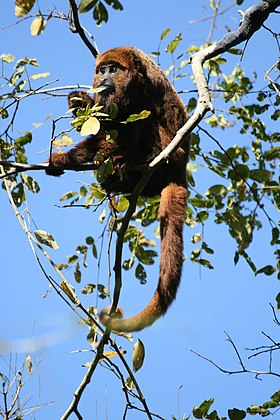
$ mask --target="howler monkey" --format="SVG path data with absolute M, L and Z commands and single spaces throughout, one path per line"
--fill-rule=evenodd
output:
M 71 167 L 87 162 L 92 162 L 97 152 L 101 150 L 108 157 L 112 158 L 114 173 L 108 177 L 103 185 L 107 192 L 131 193 L 141 174 L 129 169 L 151 161 L 171 142 L 179 128 L 185 124 L 187 116 L 184 104 L 165 75 L 151 59 L 141 51 L 130 47 L 117 47 L 109 50 L 97 56 L 93 88 L 102 87 L 106 89 L 94 94 L 93 100 L 83 92 L 71 92 L 68 98 L 70 108 L 76 113 L 78 108 L 97 103 L 103 106 L 102 112 L 108 112 L 111 104 L 115 103 L 118 108 L 117 121 L 102 120 L 100 131 L 95 135 L 90 135 L 67 153 L 55 153 L 51 155 L 47 173 L 51 175 L 62 175 L 64 166 Z M 142 191 L 143 197 L 151 197 L 161 193 L 159 213 L 161 240 L 160 270 L 157 288 L 152 298 L 144 310 L 129 319 L 121 319 L 107 314 L 107 309 L 101 312 L 100 317 L 102 323 L 117 332 L 138 331 L 153 324 L 160 316 L 164 315 L 175 297 L 180 282 L 183 259 L 183 227 L 185 215 L 186 193 L 186 164 L 188 156 L 188 139 L 185 145 L 175 151 L 168 160 L 156 170 Z M 124 124 L 120 122 L 125 120 L 132 114 L 138 114 L 144 110 L 150 111 L 149 117 L 132 123 Z M 119 134 L 114 141 L 107 142 L 105 131 L 116 129 Z

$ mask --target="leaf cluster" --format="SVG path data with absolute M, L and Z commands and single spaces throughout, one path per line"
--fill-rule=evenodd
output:
M 103 2 L 99 0 L 82 0 L 79 5 L 79 9 L 78 9 L 80 13 L 85 13 L 91 10 L 92 10 L 93 19 L 95 20 L 97 25 L 100 26 L 104 21 L 105 23 L 108 21 L 109 17 L 108 11 L 106 6 L 104 5 L 106 4 L 112 7 L 113 9 L 118 10 L 123 10 L 123 6 L 119 0 L 104 0 Z

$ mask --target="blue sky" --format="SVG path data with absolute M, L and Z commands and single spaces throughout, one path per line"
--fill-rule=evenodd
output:
M 264 377 L 260 382 L 250 375 L 224 375 L 188 351 L 193 349 L 207 356 L 225 368 L 234 370 L 239 368 L 238 361 L 224 334 L 225 330 L 233 338 L 249 368 L 266 370 L 269 364 L 266 357 L 247 361 L 246 348 L 268 343 L 262 335 L 263 330 L 276 340 L 277 328 L 273 322 L 269 302 L 273 303 L 279 287 L 275 277 L 255 276 L 243 260 L 235 267 L 233 260 L 235 246 L 224 227 L 209 223 L 204 232 L 206 241 L 215 251 L 212 262 L 216 270 L 201 270 L 187 258 L 177 299 L 167 315 L 153 326 L 136 335 L 146 344 L 146 358 L 144 366 L 136 375 L 151 411 L 158 413 L 168 420 L 172 414 L 177 416 L 190 413 L 192 407 L 211 397 L 215 397 L 215 408 L 224 416 L 228 407 L 246 408 L 249 404 L 265 402 L 277 388 L 276 378 Z M 86 339 L 87 328 L 78 325 L 78 320 L 53 291 L 47 297 L 43 297 L 49 286 L 35 260 L 25 235 L 18 223 L 5 193 L 0 190 L 1 303 L 2 315 L 0 339 L 11 345 L 13 367 L 17 365 L 28 349 L 25 339 L 30 340 L 33 348 L 40 345 L 32 355 L 40 365 L 23 390 L 23 396 L 33 397 L 27 405 L 55 402 L 35 413 L 37 420 L 56 419 L 64 412 L 85 372 L 81 365 L 92 359 L 90 353 L 71 353 L 76 350 L 89 349 Z M 203 43 L 208 34 L 210 21 L 192 25 L 188 22 L 211 14 L 207 0 L 163 2 L 159 0 L 131 2 L 123 0 L 124 12 L 110 11 L 109 23 L 97 28 L 89 13 L 81 18 L 83 23 L 93 35 L 101 52 L 116 45 L 133 45 L 149 53 L 157 49 L 161 32 L 168 27 L 172 29 L 172 37 L 182 31 L 183 41 L 179 52 L 184 52 L 190 45 Z M 17 57 L 36 57 L 40 65 L 38 72 L 51 72 L 48 81 L 59 79 L 55 86 L 91 84 L 94 62 L 77 35 L 71 34 L 66 23 L 53 18 L 42 36 L 32 37 L 29 30 L 30 20 L 0 31 L 0 53 L 12 53 Z M 62 209 L 57 207 L 60 196 L 67 191 L 80 189 L 81 183 L 91 183 L 90 174 L 68 173 L 59 179 L 51 178 L 40 172 L 32 174 L 42 187 L 39 195 L 28 195 L 28 203 L 31 214 L 38 228 L 51 232 L 61 247 L 50 254 L 56 262 L 64 261 L 89 234 L 97 238 L 102 229 L 97 221 L 97 214 L 80 208 Z M 30 164 L 46 160 L 51 134 L 51 119 L 38 129 L 33 128 L 32 123 L 43 122 L 50 113 L 54 119 L 66 112 L 66 99 L 35 97 L 28 100 L 18 116 L 15 127 L 22 132 L 33 129 L 33 141 L 31 146 L 27 146 Z M 121 419 L 125 403 L 120 384 L 112 373 L 100 366 L 81 401 L 81 411 L 85 419 Z M 263 77 L 265 72 L 277 59 L 277 50 L 272 37 L 262 29 L 249 43 L 242 63 L 248 76 L 257 70 L 259 86 L 264 87 Z M 127 314 L 132 315 L 144 306 L 153 292 L 158 274 L 158 261 L 148 272 L 148 284 L 141 286 L 130 272 L 125 274 L 121 303 Z M 270 238 L 269 227 L 264 219 L 265 228 L 258 233 L 249 252 L 261 268 L 272 256 L 268 245 Z M 236 29 L 239 21 L 237 6 L 218 18 L 214 40 L 224 34 L 226 25 Z M 13 13 L 13 1 L 0 4 L 0 28 L 17 21 Z M 216 134 L 226 148 L 238 142 L 238 129 Z M 208 184 L 207 171 L 200 170 L 196 178 L 196 189 L 203 193 Z M 85 282 L 96 282 L 97 264 L 92 261 L 85 274 Z M 185 227 L 185 252 L 188 257 L 193 247 L 189 240 L 197 230 Z M 105 251 L 99 278 L 105 283 L 107 276 Z M 191 79 L 184 79 L 175 88 L 180 89 L 193 89 Z M 0 371 L 7 372 L 5 362 L 9 362 L 9 352 L 0 359 Z M 163 69 L 170 67 L 170 58 L 162 57 L 160 61 Z M 213 145 L 204 137 L 201 146 L 208 151 Z M 228 70 L 238 63 L 238 57 L 231 55 Z M 132 349 L 129 343 L 119 340 L 120 344 L 128 350 L 128 360 Z M 134 411 L 127 418 L 135 420 L 145 417 Z M 245 9 L 256 2 L 245 1 L 241 9 Z M 66 11 L 67 1 L 62 1 L 57 5 Z M 73 283 L 73 273 L 68 270 L 67 279 Z M 184 94 L 183 98 L 186 103 L 190 96 Z M 270 20 L 276 29 L 275 17 Z M 87 298 L 85 305 L 94 304 Z M 54 275 L 50 267 L 46 265 L 48 272 Z M 275 371 L 279 364 L 275 356 Z M 48 2 L 50 9 L 54 2 Z

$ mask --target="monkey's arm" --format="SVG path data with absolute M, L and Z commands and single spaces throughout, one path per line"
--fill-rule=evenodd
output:
M 98 150 L 104 150 L 105 154 L 109 143 L 106 142 L 104 134 L 100 133 L 94 136 L 90 135 L 84 140 L 79 143 L 72 149 L 65 153 L 53 153 L 50 158 L 49 162 L 49 166 L 46 170 L 47 175 L 59 176 L 63 174 L 64 170 L 59 168 L 60 166 L 64 166 L 75 169 L 79 165 L 84 163 L 93 162 L 95 156 Z
M 86 92 L 82 91 L 72 91 L 68 96 L 68 108 L 72 110 L 75 117 L 79 108 L 85 109 L 88 104 L 91 108 L 94 104 L 94 99 L 89 96 L 88 96 Z
M 95 136 L 90 135 L 84 140 L 77 145 L 77 146 L 66 153 L 53 153 L 49 160 L 49 166 L 46 170 L 47 175 L 59 176 L 63 174 L 64 170 L 59 168 L 59 166 L 67 166 L 74 167 L 80 164 L 93 161 L 93 159 L 98 149 L 99 149 L 103 146 L 99 143 L 105 138 L 99 135 Z M 68 106 L 76 117 L 78 109 L 85 109 L 87 105 L 92 106 L 94 105 L 94 100 L 88 96 L 86 92 L 82 91 L 72 91 L 68 96 Z

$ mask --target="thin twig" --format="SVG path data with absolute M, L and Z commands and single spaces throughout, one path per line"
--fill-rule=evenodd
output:
M 189 20 L 188 23 L 191 24 L 195 24 L 203 22 L 207 20 L 213 19 L 213 17 L 215 14 L 215 12 L 209 15 L 205 16 L 205 17 L 193 20 Z M 223 14 L 229 10 L 236 5 L 236 1 L 233 2 L 229 4 L 229 5 L 222 9 L 218 12 L 218 15 L 222 15 Z
M 244 363 L 243 362 L 239 352 L 234 342 L 230 336 L 225 332 L 226 335 L 228 340 L 232 346 L 237 357 L 240 365 L 241 365 L 242 369 L 238 370 L 230 370 L 223 368 L 215 362 L 209 358 L 191 349 L 189 349 L 189 351 L 206 361 L 223 373 L 230 375 L 237 374 L 245 373 L 249 373 L 254 374 L 256 379 L 260 379 L 259 376 L 265 375 L 269 375 L 273 376 L 280 377 L 280 373 L 272 371 L 271 368 L 271 356 L 270 359 L 269 368 L 267 371 L 263 371 L 248 369 L 246 368 Z
M 217 3 L 216 5 L 215 3 L 215 11 L 213 15 L 213 17 L 210 28 L 209 33 L 207 38 L 206 43 L 207 44 L 211 42 L 211 40 L 215 26 L 217 18 L 219 14 L 219 11 L 221 0 L 218 0 Z

